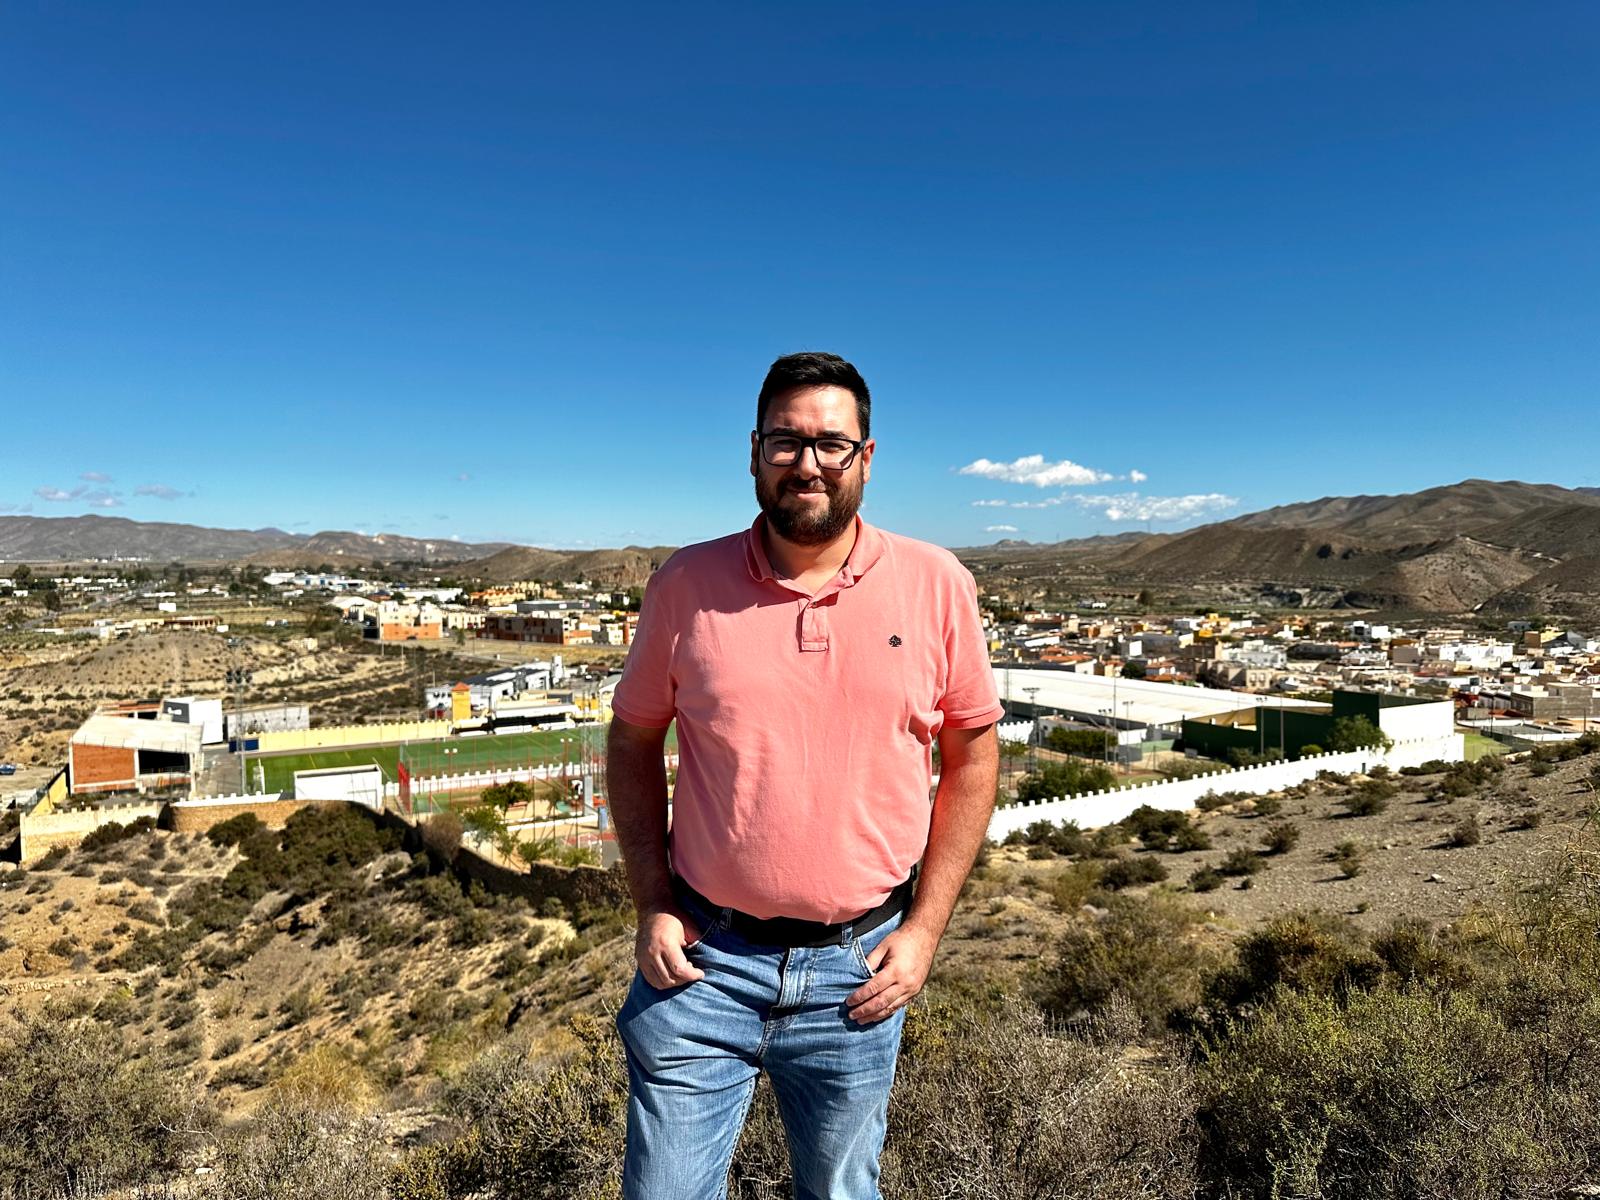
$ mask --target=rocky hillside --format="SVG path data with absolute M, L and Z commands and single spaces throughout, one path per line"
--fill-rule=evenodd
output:
M 391 534 L 367 535 L 344 531 L 327 531 L 308 536 L 291 534 L 279 529 L 233 530 L 163 522 L 144 522 L 94 515 L 53 518 L 25 516 L 0 516 L 0 560 L 54 562 L 136 558 L 157 561 L 222 561 L 245 560 L 280 566 L 314 566 L 324 562 L 347 565 L 400 561 L 451 562 L 478 557 L 504 547 L 504 543 L 468 544 L 442 539 L 417 539 Z
M 570 581 L 585 580 L 614 587 L 643 586 L 653 572 L 674 551 L 673 547 L 633 547 L 587 551 L 559 551 L 525 547 L 512 547 L 490 556 L 457 567 L 457 575 L 487 583 L 506 583 L 537 579 L 549 581 Z
M 986 853 L 970 880 L 927 989 L 908 1022 L 883 1161 L 885 1192 L 911 1200 L 998 1196 L 1110 1200 L 1210 1196 L 1270 1200 L 1290 1173 L 1297 1193 L 1333 1200 L 1397 1200 L 1409 1196 L 1567 1195 L 1600 1179 L 1600 1031 L 1592 1001 L 1600 970 L 1592 932 L 1600 899 L 1590 822 L 1600 757 L 1571 745 L 1526 759 L 1313 782 L 1271 797 L 1213 796 L 1194 814 L 1142 812 L 1103 832 L 1043 824 Z M 238 820 L 203 837 L 130 827 L 0 880 L 0 1193 L 44 1197 L 88 1174 L 109 1189 L 187 1178 L 184 1196 L 396 1200 L 537 1196 L 614 1200 L 625 1088 L 621 1050 L 610 1022 L 632 975 L 628 913 L 493 895 L 454 874 L 448 837 L 414 854 L 356 808 L 301 812 L 278 834 Z M 732 1172 L 730 1198 L 769 1200 L 790 1188 L 783 1136 L 769 1087 L 760 1087 Z
M 1552 485 L 1471 480 L 1403 495 L 1336 497 L 1274 508 L 1171 535 L 1137 535 L 1122 539 L 1087 539 L 1050 546 L 987 548 L 962 552 L 963 561 L 988 573 L 1036 580 L 1054 573 L 1059 580 L 1097 582 L 1128 590 L 1147 587 L 1268 603 L 1295 602 L 1425 613 L 1464 613 L 1481 608 L 1562 613 L 1582 619 L 1600 616 L 1600 596 L 1584 588 L 1591 572 L 1581 562 L 1600 556 L 1600 495 L 1593 489 L 1567 489 Z

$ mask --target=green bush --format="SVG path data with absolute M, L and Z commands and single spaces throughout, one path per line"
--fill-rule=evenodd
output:
M 1251 810 L 1257 817 L 1268 817 L 1277 815 L 1282 810 L 1282 799 L 1274 795 L 1263 795 L 1255 799 Z
M 1373 780 L 1369 779 L 1356 787 L 1339 802 L 1351 816 L 1358 817 L 1380 814 L 1387 808 L 1389 800 L 1398 792 L 1395 785 L 1385 780 Z
M 1245 847 L 1237 847 L 1226 855 L 1217 868 L 1221 875 L 1233 877 L 1253 875 L 1265 868 L 1266 863 L 1258 853 Z
M 1131 858 L 1119 856 L 1106 862 L 1099 876 L 1099 886 L 1106 891 L 1116 891 L 1127 887 L 1160 882 L 1168 878 L 1168 870 L 1154 857 Z
M 1238 805 L 1253 798 L 1251 794 L 1243 791 L 1228 791 L 1220 793 L 1209 792 L 1199 798 L 1196 803 L 1196 807 L 1202 812 L 1213 812 L 1230 805 Z
M 242 813 L 210 827 L 205 836 L 215 845 L 219 847 L 241 845 L 267 832 L 266 827 L 259 817 L 252 813 Z
M 1103 758 L 1114 741 L 1113 736 L 1104 729 L 1069 729 L 1057 727 L 1052 729 L 1046 734 L 1044 743 L 1049 749 L 1062 753 L 1099 758 Z
M 1264 853 L 1270 855 L 1280 855 L 1291 851 L 1299 841 L 1300 830 L 1294 823 L 1287 821 L 1277 821 L 1267 827 L 1264 837 Z
M 1346 840 L 1337 844 L 1328 854 L 1328 859 L 1339 867 L 1345 878 L 1353 878 L 1360 874 L 1364 864 L 1364 850 L 1356 841 Z
M 85 852 L 95 852 L 154 830 L 156 826 L 155 818 L 148 816 L 143 816 L 128 824 L 113 822 L 98 827 L 90 832 L 80 843 L 79 848 Z
M 1149 850 L 1183 852 L 1210 848 L 1210 840 L 1205 831 L 1194 825 L 1184 811 L 1157 809 L 1148 805 L 1142 805 L 1120 821 L 1121 827 L 1138 840 Z
M 1325 994 L 1346 995 L 1351 989 L 1371 986 L 1382 974 L 1383 964 L 1359 930 L 1349 920 L 1312 910 L 1274 918 L 1241 937 L 1236 944 L 1234 960 L 1207 979 L 1205 989 L 1208 1000 L 1230 1011 L 1262 1004 L 1281 988 Z
M 1209 866 L 1202 866 L 1191 873 L 1187 886 L 1192 892 L 1201 893 L 1216 890 L 1224 881 L 1224 876 L 1214 868 Z
M 1106 790 L 1115 785 L 1116 775 L 1105 766 L 1074 759 L 1066 762 L 1041 764 L 1035 771 L 1023 776 L 1017 787 L 1018 802 L 1030 802 L 1070 796 L 1090 792 Z

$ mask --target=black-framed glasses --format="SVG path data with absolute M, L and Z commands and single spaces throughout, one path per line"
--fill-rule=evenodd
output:
M 764 460 L 770 466 L 785 467 L 796 465 L 807 446 L 811 449 L 820 468 L 832 471 L 849 469 L 866 440 L 853 440 L 834 435 L 808 437 L 781 432 L 757 435 Z

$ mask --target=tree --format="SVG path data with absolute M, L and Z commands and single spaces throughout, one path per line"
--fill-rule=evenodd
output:
M 32 571 L 31 567 L 24 563 L 18 565 L 12 573 L 13 582 L 19 587 L 25 587 L 32 577 Z
M 1018 800 L 1023 802 L 1049 799 L 1108 789 L 1115 785 L 1116 777 L 1107 767 L 1078 760 L 1041 765 L 1037 770 L 1024 776 L 1017 789 Z
M 47 611 L 54 612 L 59 612 L 62 607 L 62 601 L 58 591 L 52 589 L 45 592 L 44 599 L 44 604 Z
M 1008 771 L 1014 770 L 1016 761 L 1026 755 L 1027 747 L 1024 742 L 1012 739 L 1001 740 L 1000 753 Z
M 1327 743 L 1328 749 L 1335 752 L 1344 752 L 1367 748 L 1391 749 L 1393 741 L 1364 715 L 1336 719 L 1333 723 Z
M 1050 730 L 1045 739 L 1046 747 L 1058 752 L 1097 758 L 1104 758 L 1113 741 L 1111 733 L 1100 729 L 1069 729 L 1057 727 Z
M 1125 664 L 1122 669 L 1121 677 L 1131 679 L 1144 679 L 1147 675 L 1147 668 L 1143 662 L 1132 661 Z
M 513 780 L 505 783 L 490 786 L 482 791 L 480 798 L 484 804 L 493 806 L 502 811 L 514 804 L 529 804 L 535 799 L 535 790 L 532 785 L 526 782 Z

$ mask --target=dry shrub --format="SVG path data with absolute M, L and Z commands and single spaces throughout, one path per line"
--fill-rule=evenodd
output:
M 914 1009 L 907 1023 L 899 1077 L 890 1105 L 889 1131 L 883 1158 L 882 1193 L 905 1200 L 1109 1200 L 1193 1196 L 1196 1136 L 1192 1090 L 1187 1070 L 1176 1060 L 1129 1063 L 1123 1042 L 1137 1030 L 1139 1018 L 1126 1004 L 1114 1004 L 1093 1038 L 1052 1035 L 1038 1011 L 1015 1004 L 992 1014 L 935 1005 Z
M 1038 987 L 1038 1001 L 1047 1012 L 1070 1018 L 1103 1011 L 1117 995 L 1129 1001 L 1147 1029 L 1159 1032 L 1173 1014 L 1193 1007 L 1200 997 L 1202 976 L 1214 963 L 1211 955 L 1195 942 L 1194 933 L 1202 914 L 1170 896 L 1158 892 L 1136 899 L 1118 895 L 1109 896 L 1104 918 L 1070 928 L 1057 943 L 1055 955 L 1042 969 Z
M 246 1127 L 224 1140 L 219 1172 L 209 1180 L 202 1193 L 206 1200 L 381 1200 L 388 1195 L 386 1184 L 392 1168 L 378 1119 L 355 1117 L 345 1110 L 281 1094 L 263 1107 Z
M 1212 1047 L 1200 1073 L 1203 1157 L 1218 1193 L 1249 1197 L 1314 1196 L 1324 1200 L 1392 1200 L 1428 1196 L 1464 1200 L 1559 1195 L 1585 1176 L 1597 1129 L 1594 1060 L 1600 1017 L 1591 1006 L 1580 1028 L 1514 1031 L 1469 993 L 1433 995 L 1384 989 L 1340 999 L 1329 994 L 1285 992 L 1252 1020 Z M 1571 1057 L 1553 1053 L 1565 1046 L 1581 1052 L 1576 1071 Z
M 273 1091 L 282 1097 L 308 1107 L 330 1111 L 369 1112 L 379 1098 L 378 1089 L 370 1075 L 344 1048 L 330 1043 L 323 1043 L 296 1058 L 273 1083 Z
M 882 1162 L 884 1194 L 906 1200 L 1014 1200 L 1192 1196 L 1196 1131 L 1189 1077 L 1179 1062 L 1129 1064 L 1124 1042 L 1138 1023 L 1128 1006 L 1117 1005 L 1091 1038 L 1052 1036 L 1038 1010 L 1010 1001 L 988 1013 L 936 1001 L 915 1007 L 908 1019 Z M 626 1079 L 621 1045 L 608 1022 L 585 1018 L 571 1026 L 579 1046 L 569 1057 L 537 1064 L 508 1046 L 486 1052 L 451 1084 L 446 1104 L 462 1130 L 457 1138 L 411 1153 L 392 1177 L 393 1200 L 441 1200 L 473 1194 L 504 1200 L 617 1200 L 625 1129 Z M 779 1200 L 792 1194 L 787 1145 L 770 1087 L 762 1081 L 730 1170 L 729 1200 Z
M 1209 1001 L 1231 1011 L 1264 1003 L 1279 989 L 1338 995 L 1376 982 L 1384 966 L 1359 929 L 1347 919 L 1318 911 L 1295 913 L 1272 919 L 1238 940 L 1233 961 L 1205 982 Z
M 432 816 L 420 825 L 423 844 L 431 856 L 439 862 L 446 865 L 453 862 L 460 847 L 464 829 L 461 819 L 454 812 L 446 811 Z
M 529 1061 L 514 1045 L 492 1049 L 470 1065 L 452 1085 L 446 1104 L 468 1132 L 452 1146 L 430 1150 L 427 1175 L 507 1200 L 617 1200 L 625 1130 L 626 1076 L 621 1044 L 611 1023 L 595 1017 L 579 1017 L 569 1027 L 577 1048 L 564 1058 L 542 1062 Z
M 189 1098 L 177 1077 L 135 1062 L 120 1033 L 109 1024 L 56 1005 L 28 1017 L 0 1041 L 0 1195 L 21 1199 L 90 1194 L 156 1181 L 173 1171 L 214 1118 L 199 1100 Z

